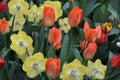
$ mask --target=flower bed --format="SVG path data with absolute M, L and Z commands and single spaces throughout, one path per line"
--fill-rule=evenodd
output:
M 103 1 L 105 0 L 0 0 L 0 80 L 119 80 L 120 78 L 120 54 L 119 56 L 120 50 L 120 18 L 119 20 L 120 12 L 120 1 L 109 0 Z

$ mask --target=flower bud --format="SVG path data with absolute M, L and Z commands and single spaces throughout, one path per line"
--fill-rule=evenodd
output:
M 5 33 L 9 31 L 9 26 L 8 22 L 4 19 L 3 19 L 1 20 L 0 21 L 0 32 L 5 34 Z
M 46 71 L 47 75 L 53 79 L 54 79 L 59 75 L 60 67 L 60 59 L 49 58 L 46 63 Z
M 51 7 L 44 7 L 44 11 L 43 15 L 44 13 L 43 18 L 43 22 L 46 27 L 49 27 L 54 25 L 55 21 L 55 12 L 53 8 Z
M 73 27 L 77 27 L 78 25 L 82 20 L 83 14 L 83 10 L 78 8 L 79 7 L 74 7 L 71 12 L 70 12 L 68 16 L 68 20 L 69 24 Z

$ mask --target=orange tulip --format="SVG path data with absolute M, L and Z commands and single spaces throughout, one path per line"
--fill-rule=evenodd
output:
M 43 22 L 46 27 L 50 27 L 50 26 L 54 25 L 55 21 L 55 12 L 53 8 L 51 7 L 44 7 L 44 11 L 43 15 L 44 13 L 43 18 Z
M 9 31 L 9 27 L 8 23 L 5 19 L 1 19 L 3 20 L 0 20 L 0 32 L 5 34 L 5 33 Z
M 83 43 L 80 44 L 81 49 L 84 50 L 85 50 L 88 44 L 88 41 L 85 40 L 81 42 Z
M 97 33 L 97 38 L 100 38 L 102 31 L 102 27 L 100 25 L 95 28 L 95 29 Z
M 83 54 L 84 58 L 87 59 L 92 59 L 94 56 L 97 50 L 97 46 L 95 42 L 91 42 L 93 43 L 89 43 L 88 47 L 86 48 Z
M 86 20 L 84 24 L 83 31 L 84 33 L 88 32 L 88 31 L 90 28 L 90 26 L 88 22 Z
M 83 14 L 83 10 L 78 8 L 79 7 L 74 7 L 70 13 L 69 13 L 68 17 L 68 21 L 71 26 L 74 27 L 78 26 L 78 25 L 82 20 Z
M 62 35 L 62 31 L 61 30 L 54 27 L 49 31 L 48 40 L 51 45 L 53 45 L 53 48 L 57 49 L 61 48 L 62 43 L 61 45 Z
M 4 60 L 0 58 L 0 68 L 2 68 L 4 66 L 5 62 Z
M 89 29 L 87 33 L 86 31 L 86 40 L 90 41 L 88 42 L 92 42 L 96 41 L 97 36 L 97 32 L 93 29 Z
M 84 24 L 83 32 L 84 32 L 86 40 L 90 42 L 92 42 L 96 41 L 96 39 L 100 37 L 101 33 L 101 26 L 97 26 L 95 29 L 91 29 L 89 23 L 86 21 Z
M 60 67 L 60 59 L 49 58 L 46 63 L 46 72 L 48 76 L 54 79 L 59 75 Z

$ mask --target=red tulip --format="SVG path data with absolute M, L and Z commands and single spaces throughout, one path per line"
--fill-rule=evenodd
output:
M 4 60 L 0 58 L 0 68 L 2 68 L 4 66 L 5 62 Z
M 95 42 L 91 42 L 93 43 L 89 43 L 87 48 L 85 50 L 83 54 L 84 58 L 87 59 L 92 59 L 94 56 L 97 50 L 97 46 Z
M 9 31 L 9 27 L 8 23 L 5 19 L 1 19 L 3 20 L 0 20 L 0 32 L 5 34 L 5 33 Z
M 46 72 L 48 76 L 54 79 L 59 75 L 60 67 L 60 59 L 49 58 L 46 63 Z
M 80 44 L 81 49 L 84 50 L 85 50 L 88 44 L 88 41 L 85 40 L 81 42 L 83 43 Z
M 49 31 L 48 40 L 51 45 L 53 45 L 53 48 L 57 49 L 61 48 L 61 44 L 62 46 L 61 42 L 62 38 L 62 34 L 61 30 L 54 27 Z
M 0 12 L 5 13 L 7 11 L 7 7 L 6 2 L 2 1 L 1 3 L 0 1 Z
M 120 67 L 120 56 L 116 55 L 117 56 L 113 56 L 111 60 L 112 66 L 112 68 L 116 68 Z
M 108 39 L 108 34 L 105 34 L 103 31 L 100 37 L 100 38 L 97 39 L 97 42 L 101 44 L 105 43 Z
M 78 25 L 82 20 L 83 14 L 83 10 L 78 8 L 79 7 L 74 7 L 70 13 L 69 13 L 68 17 L 68 21 L 71 26 L 74 27 L 78 26 Z
M 54 25 L 55 21 L 55 12 L 53 8 L 51 7 L 44 7 L 44 11 L 43 15 L 44 13 L 43 18 L 43 22 L 46 27 L 49 27 Z

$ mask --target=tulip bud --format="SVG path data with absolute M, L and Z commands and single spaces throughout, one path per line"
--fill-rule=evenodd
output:
M 0 12 L 5 13 L 7 11 L 7 7 L 6 2 L 2 1 L 1 3 L 0 1 Z
M 43 22 L 46 27 L 49 27 L 54 25 L 55 21 L 55 12 L 53 8 L 51 7 L 44 7 L 44 11 L 43 15 L 44 13 L 43 18 Z
M 60 59 L 49 58 L 46 63 L 46 71 L 47 75 L 53 79 L 54 79 L 59 75 L 60 67 Z
M 91 42 L 93 43 L 89 43 L 87 48 L 85 50 L 83 54 L 84 58 L 87 59 L 92 59 L 94 56 L 97 50 L 97 46 L 95 42 Z
M 83 14 L 83 10 L 78 8 L 79 7 L 74 7 L 71 12 L 70 12 L 68 16 L 68 20 L 69 24 L 73 27 L 77 27 L 78 25 L 82 20 Z
M 61 48 L 62 43 L 61 45 L 62 35 L 62 31 L 61 30 L 54 27 L 49 31 L 48 39 L 49 43 L 53 46 L 53 48 L 57 49 Z
M 80 48 L 83 50 L 85 50 L 88 44 L 88 41 L 85 40 L 81 42 L 83 43 L 80 44 Z
M 8 22 L 4 19 L 3 19 L 1 20 L 0 21 L 0 32 L 5 34 L 5 33 L 9 31 L 9 26 Z

